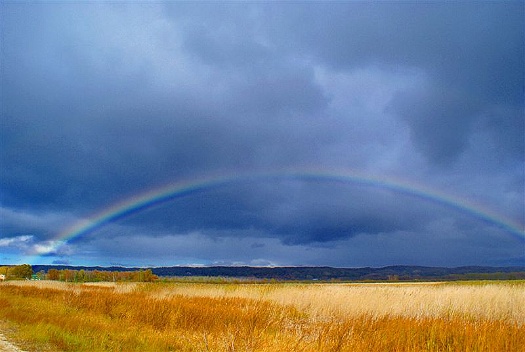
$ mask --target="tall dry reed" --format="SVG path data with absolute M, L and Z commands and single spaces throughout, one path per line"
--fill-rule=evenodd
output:
M 378 284 L 268 284 L 264 285 L 171 283 L 165 284 L 108 284 L 86 285 L 19 282 L 0 286 L 0 319 L 17 327 L 17 337 L 29 343 L 36 350 L 47 348 L 52 351 L 313 351 L 519 351 L 525 344 L 524 314 L 525 300 L 525 285 L 501 284 L 465 285 L 445 284 L 410 284 L 406 285 Z

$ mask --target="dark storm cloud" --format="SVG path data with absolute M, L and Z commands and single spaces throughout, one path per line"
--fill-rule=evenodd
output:
M 524 5 L 519 2 L 491 3 L 267 3 L 157 3 L 153 4 L 1 3 L 0 206 L 2 239 L 33 237 L 47 242 L 73 222 L 135 194 L 175 181 L 196 179 L 211 174 L 232 174 L 249 171 L 313 168 L 323 170 L 349 169 L 386 178 L 400 178 L 472 200 L 523 224 L 524 160 L 523 78 L 524 74 Z M 238 184 L 195 194 L 123 220 L 114 232 L 102 229 L 107 239 L 126 234 L 140 243 L 158 237 L 201 253 L 187 260 L 214 260 L 211 249 L 196 250 L 189 241 L 206 237 L 206 246 L 223 239 L 220 262 L 235 262 L 232 244 L 237 240 L 257 252 L 254 261 L 265 262 L 264 253 L 276 252 L 273 262 L 286 262 L 286 250 L 308 257 L 312 264 L 323 262 L 322 258 L 306 254 L 311 246 L 325 246 L 325 257 L 336 242 L 376 253 L 381 244 L 405 237 L 428 252 L 435 240 L 444 246 L 439 229 L 461 237 L 469 224 L 489 239 L 497 238 L 490 224 L 470 223 L 466 217 L 441 206 L 376 188 L 359 189 L 356 185 L 315 184 L 297 181 Z M 93 247 L 75 249 L 86 255 L 113 246 L 98 241 L 95 233 L 79 242 Z M 343 249 L 331 263 L 344 265 Z M 394 245 L 393 261 L 402 248 Z M 423 261 L 424 255 L 413 255 L 413 261 Z M 472 241 L 458 242 L 465 250 Z M 475 262 L 474 248 L 468 260 Z M 151 245 L 153 256 L 159 245 Z M 362 239 L 373 234 L 377 239 Z
M 518 153 L 523 158 L 523 148 L 519 149 L 515 145 L 523 146 L 523 139 L 512 131 L 523 131 L 524 57 L 523 4 L 507 2 L 502 4 L 427 3 L 416 6 L 409 4 L 362 3 L 351 6 L 342 3 L 305 6 L 305 11 L 297 11 L 291 6 L 289 17 L 282 21 L 292 34 L 283 36 L 283 49 L 292 48 L 307 56 L 313 56 L 338 70 L 344 70 L 375 65 L 394 69 L 398 67 L 411 67 L 423 69 L 432 87 L 418 87 L 422 92 L 401 92 L 392 102 L 393 109 L 409 124 L 415 145 L 433 162 L 442 163 L 456 158 L 464 149 L 469 140 L 471 125 L 477 120 L 490 119 L 494 109 L 502 106 L 516 110 L 505 115 L 505 123 L 514 126 L 505 133 L 513 133 L 514 146 L 501 145 L 505 152 Z M 323 16 L 317 16 L 318 11 L 322 11 Z
M 177 81 L 186 78 L 175 75 L 169 83 L 154 81 L 155 72 L 145 73 L 156 58 L 154 52 L 138 52 L 142 59 L 129 58 L 127 43 L 106 41 L 104 36 L 116 28 L 108 25 L 94 28 L 105 16 L 84 6 L 79 6 L 89 15 L 87 19 L 78 14 L 78 23 L 51 11 L 49 16 L 29 24 L 28 35 L 39 43 L 34 48 L 25 36 L 15 41 L 27 46 L 11 53 L 17 45 L 6 43 L 5 64 L 18 70 L 4 70 L 5 102 L 5 122 L 10 130 L 7 140 L 14 155 L 4 153 L 5 186 L 16 188 L 16 201 L 23 201 L 24 193 L 34 201 L 39 199 L 65 201 L 59 198 L 77 185 L 84 194 L 86 188 L 100 187 L 99 192 L 113 191 L 119 195 L 128 190 L 124 185 L 131 183 L 131 188 L 170 179 L 187 173 L 218 168 L 257 165 L 259 155 L 264 156 L 265 145 L 282 144 L 288 136 L 274 131 L 275 126 L 287 130 L 304 118 L 285 117 L 291 122 L 281 124 L 282 114 L 304 114 L 321 109 L 326 100 L 314 82 L 312 70 L 288 65 L 262 66 L 246 74 L 213 70 L 211 78 L 204 77 L 201 85 L 187 89 Z M 183 56 L 183 71 L 200 70 L 200 65 L 193 65 L 193 54 L 184 59 L 184 53 L 171 54 L 170 49 L 152 47 L 163 55 L 170 55 L 171 61 Z M 161 74 L 171 75 L 169 62 L 165 67 L 151 67 L 152 72 L 159 68 Z M 28 96 L 22 85 L 39 93 Z M 302 141 L 294 150 L 304 147 L 304 137 L 298 136 Z M 90 199 L 90 195 L 75 193 L 72 198 L 82 196 Z M 31 178 L 39 178 L 37 185 Z M 17 182 L 8 179 L 28 181 Z

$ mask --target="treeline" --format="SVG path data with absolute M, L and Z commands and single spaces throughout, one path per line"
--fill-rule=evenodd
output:
M 452 274 L 442 278 L 447 281 L 456 281 L 479 280 L 525 280 L 525 272 L 496 272 L 494 273 L 476 273 L 456 274 Z
M 21 264 L 23 265 L 7 266 L 0 266 L 0 275 L 4 276 L 6 280 L 28 279 L 32 277 L 33 271 L 31 265 L 27 264 Z
M 49 269 L 46 273 L 42 273 L 42 279 L 70 282 L 152 282 L 158 280 L 158 276 L 154 274 L 151 269 L 132 271 L 115 271 L 91 270 L 53 269 Z
M 216 266 L 218 267 L 163 267 L 153 268 L 154 273 L 162 277 L 225 277 L 306 281 L 316 280 L 323 281 L 441 281 L 470 280 L 508 280 L 525 279 L 525 267 L 460 267 L 454 268 L 407 266 L 393 266 L 378 268 L 348 268 L 314 267 L 238 267 Z
M 163 278 L 205 277 L 210 278 L 229 278 L 255 280 L 328 281 L 445 281 L 468 280 L 525 280 L 525 267 L 484 267 L 474 266 L 450 268 L 440 267 L 400 266 L 391 266 L 379 268 L 344 268 L 322 267 L 259 267 L 237 266 L 189 267 L 176 266 L 172 267 L 154 267 L 150 269 L 122 267 L 86 267 L 43 265 L 34 265 L 32 270 L 47 279 L 51 271 L 54 280 L 85 282 L 90 281 L 141 281 L 156 280 L 157 276 Z M 56 271 L 51 270 L 57 270 L 59 274 L 57 279 Z
M 38 272 L 34 273 L 32 265 L 27 264 L 22 265 L 6 266 L 0 266 L 0 274 L 6 280 L 18 280 L 22 279 L 43 280 L 50 280 L 70 282 L 152 282 L 158 280 L 158 276 L 153 273 L 151 269 L 127 271 L 117 270 L 119 271 L 99 270 L 91 270 L 66 268 L 62 269 L 52 268 L 47 269 L 47 271 L 40 268 Z

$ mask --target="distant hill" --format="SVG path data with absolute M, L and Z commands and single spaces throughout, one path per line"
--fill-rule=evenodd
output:
M 449 268 L 445 267 L 401 266 L 390 266 L 378 268 L 365 267 L 361 268 L 308 267 L 262 267 L 240 266 L 219 266 L 197 267 L 173 266 L 171 267 L 151 267 L 152 272 L 161 277 L 190 277 L 194 276 L 236 278 L 242 279 L 273 280 L 293 280 L 308 281 L 312 280 L 331 281 L 382 281 L 386 280 L 395 281 L 405 281 L 470 280 L 502 280 L 525 279 L 525 267 L 493 267 L 469 266 Z M 33 272 L 46 271 L 53 269 L 92 270 L 115 271 L 135 271 L 142 270 L 146 268 L 66 266 L 60 265 L 32 265 Z

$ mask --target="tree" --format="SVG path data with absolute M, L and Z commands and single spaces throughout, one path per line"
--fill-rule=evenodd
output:
M 33 273 L 33 271 L 31 265 L 27 264 L 23 264 L 21 265 L 15 266 L 11 268 L 10 272 L 10 276 L 14 278 L 21 279 L 30 279 Z
M 47 279 L 52 280 L 59 280 L 60 276 L 59 270 L 55 269 L 49 269 L 47 273 Z
M 9 271 L 9 267 L 7 266 L 1 266 L 0 269 L 0 274 L 6 275 L 7 276 Z

